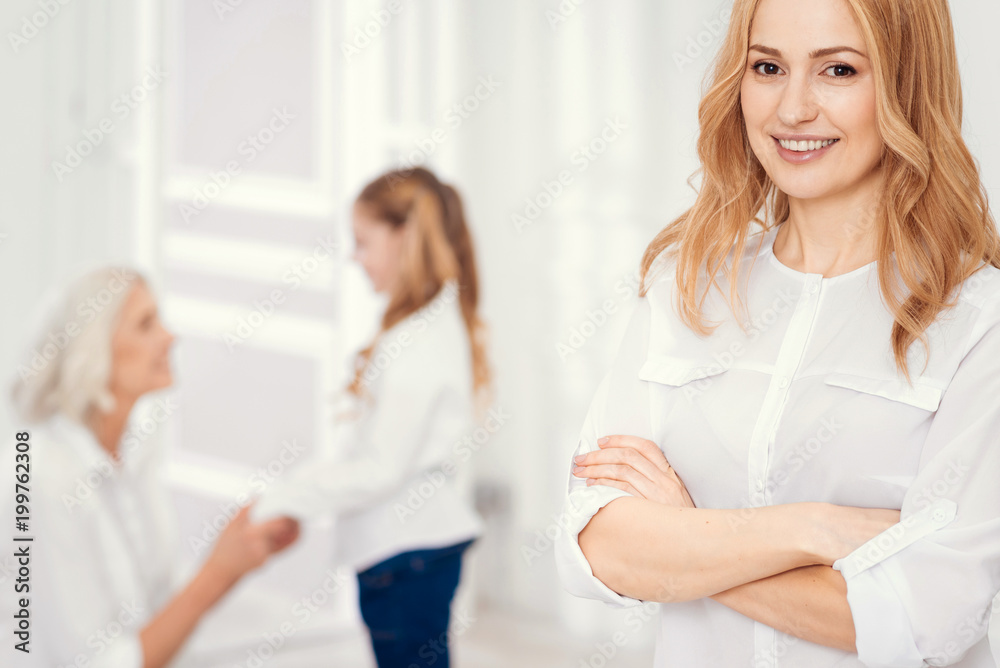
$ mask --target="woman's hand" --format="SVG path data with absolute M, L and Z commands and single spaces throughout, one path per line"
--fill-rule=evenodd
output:
M 225 580 L 234 583 L 250 571 L 262 566 L 270 556 L 286 548 L 297 540 L 299 533 L 299 523 L 290 517 L 281 517 L 253 524 L 249 519 L 250 505 L 239 511 L 222 533 L 206 563 L 205 568 L 217 574 Z
M 574 458 L 577 465 L 572 471 L 575 476 L 588 479 L 587 485 L 600 484 L 618 488 L 635 496 L 674 507 L 696 507 L 683 483 L 668 462 L 660 448 L 651 441 L 634 436 L 612 435 L 598 440 L 599 449 Z
M 831 565 L 835 561 L 846 556 L 873 538 L 900 521 L 900 511 L 891 509 L 878 509 L 851 507 L 823 503 L 818 504 L 820 512 L 818 516 L 819 556 L 820 564 Z
M 263 564 L 269 556 L 287 547 L 297 539 L 299 532 L 298 521 L 284 517 L 253 524 L 249 522 L 249 506 L 240 511 L 221 534 L 212 552 L 199 572 L 139 633 L 143 663 L 146 668 L 163 668 L 171 664 L 171 660 L 205 614 L 249 571 Z

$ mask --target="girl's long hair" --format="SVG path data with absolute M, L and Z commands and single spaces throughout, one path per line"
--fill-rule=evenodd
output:
M 387 330 L 428 304 L 451 279 L 458 284 L 458 296 L 470 346 L 474 390 L 482 401 L 488 397 L 491 375 L 486 352 L 486 328 L 478 313 L 479 287 L 473 241 L 466 221 L 461 198 L 453 186 L 442 182 L 428 169 L 417 167 L 387 172 L 367 185 L 358 196 L 355 204 L 365 207 L 373 217 L 403 231 L 400 276 L 382 319 L 380 329 L 372 342 L 358 354 L 353 378 L 347 389 L 352 395 L 361 396 L 364 386 L 363 376 L 381 335 Z
M 884 196 L 868 214 L 875 225 L 879 287 L 894 320 L 891 339 L 896 365 L 910 382 L 906 351 L 918 338 L 929 353 L 925 331 L 942 311 L 957 304 L 956 288 L 984 264 L 1000 267 L 1000 242 L 977 165 L 962 137 L 962 97 L 952 23 L 947 0 L 847 0 L 869 51 L 876 88 L 877 126 L 884 145 L 881 167 L 885 175 Z M 700 134 L 697 146 L 703 176 L 695 204 L 661 231 L 648 246 L 643 256 L 641 296 L 646 294 L 660 256 L 676 259 L 677 308 L 684 323 L 703 336 L 715 330 L 704 323 L 703 303 L 720 272 L 729 279 L 729 303 L 735 315 L 741 303 L 736 286 L 740 261 L 754 222 L 767 231 L 789 219 L 788 196 L 776 188 L 751 149 L 741 109 L 740 92 L 747 61 L 752 19 L 760 0 L 735 0 L 727 34 L 711 70 L 708 89 L 699 105 Z M 894 276 L 893 251 L 906 292 L 901 291 Z M 702 269 L 708 281 L 697 284 Z M 725 262 L 732 249 L 732 266 Z

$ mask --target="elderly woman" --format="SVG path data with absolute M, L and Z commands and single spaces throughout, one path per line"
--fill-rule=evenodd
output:
M 174 339 L 161 322 L 154 299 L 144 279 L 128 269 L 108 269 L 92 272 L 73 284 L 59 303 L 55 304 L 43 335 L 18 371 L 12 398 L 30 436 L 29 528 L 31 560 L 30 599 L 31 631 L 30 654 L 18 655 L 19 665 L 136 668 L 166 667 L 202 618 L 240 579 L 297 538 L 296 522 L 283 517 L 253 526 L 245 509 L 233 518 L 196 574 L 187 583 L 179 583 L 173 560 L 178 547 L 157 449 L 129 428 L 129 418 L 136 401 L 145 394 L 170 386 L 172 379 L 168 354 Z
M 1000 578 L 1000 243 L 973 157 L 962 139 L 962 98 L 947 0 L 736 0 L 708 91 L 701 104 L 699 150 L 704 176 L 695 205 L 653 239 L 643 260 L 643 291 L 619 355 L 594 398 L 574 460 L 566 505 L 572 524 L 558 547 L 559 571 L 569 591 L 620 607 L 662 601 L 656 667 L 994 667 L 986 634 Z

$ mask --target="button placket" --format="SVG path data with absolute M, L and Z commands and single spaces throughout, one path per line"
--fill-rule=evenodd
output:
M 774 366 L 774 371 L 757 420 L 749 446 L 748 459 L 748 482 L 751 507 L 767 505 L 772 501 L 766 484 L 770 453 L 774 438 L 793 378 L 801 362 L 804 351 L 809 341 L 818 306 L 822 274 L 807 274 L 792 314 Z
M 812 328 L 818 306 L 821 274 L 808 274 L 802 285 L 802 289 L 792 314 L 776 360 L 773 374 L 751 437 L 748 454 L 749 500 L 752 507 L 769 505 L 772 499 L 766 484 L 771 447 L 794 374 L 798 368 Z M 776 649 L 777 633 L 773 628 L 755 621 L 754 626 L 755 648 L 755 666 L 778 667 L 778 659 Z

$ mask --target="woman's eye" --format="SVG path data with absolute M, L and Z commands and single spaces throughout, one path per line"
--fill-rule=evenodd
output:
M 754 69 L 760 74 L 767 76 L 772 76 L 776 74 L 780 69 L 776 64 L 768 62 L 761 62 L 754 65 Z M 773 71 L 772 71 L 768 68 L 773 68 Z M 764 71 L 760 70 L 764 67 Z
M 830 75 L 836 78 L 846 78 L 856 73 L 855 69 L 847 65 L 839 64 L 827 68 L 827 72 L 833 71 L 836 72 L 840 72 Z

